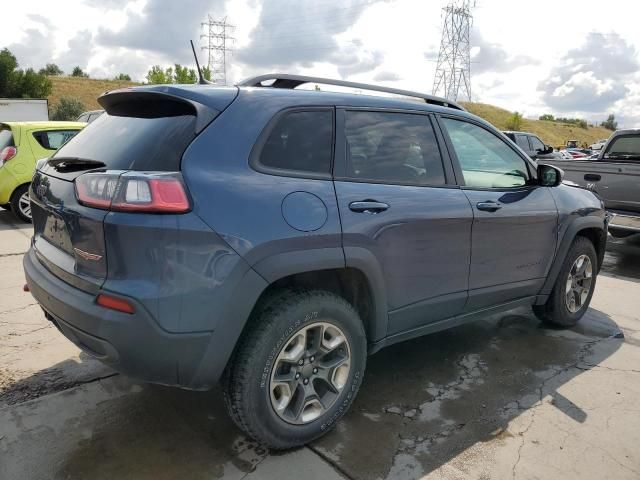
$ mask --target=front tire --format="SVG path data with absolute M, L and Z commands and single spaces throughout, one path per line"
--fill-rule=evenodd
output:
M 31 207 L 29 197 L 29 184 L 22 185 L 15 190 L 11 196 L 10 205 L 12 213 L 21 220 L 27 223 L 31 223 L 32 219 L 31 214 Z
M 573 326 L 582 318 L 590 303 L 595 287 L 598 268 L 596 251 L 591 241 L 585 237 L 579 235 L 574 240 L 565 258 L 550 296 L 545 304 L 533 307 L 535 314 L 545 323 L 564 328 Z
M 224 389 L 225 402 L 231 417 L 243 431 L 264 445 L 274 449 L 286 449 L 303 445 L 321 436 L 331 429 L 351 405 L 362 381 L 366 363 L 366 337 L 362 322 L 353 306 L 337 295 L 323 291 L 285 291 L 263 306 L 253 319 L 250 329 L 244 336 L 225 374 Z

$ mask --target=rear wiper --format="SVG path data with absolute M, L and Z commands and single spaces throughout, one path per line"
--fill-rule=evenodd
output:
M 62 172 L 67 172 L 106 167 L 106 164 L 100 161 L 87 159 L 66 157 L 67 158 L 53 158 L 48 160 L 47 163 L 57 171 Z

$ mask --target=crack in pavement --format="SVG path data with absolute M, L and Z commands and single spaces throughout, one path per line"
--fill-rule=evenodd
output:
M 0 254 L 0 258 L 15 256 L 23 255 L 26 254 L 26 251 L 22 251 L 24 252 L 16 252 Z
M 589 354 L 592 347 L 601 342 L 613 339 L 625 339 L 621 332 L 617 332 L 609 336 L 593 340 L 584 344 L 577 353 L 575 362 L 562 368 L 558 368 L 550 367 L 557 372 L 545 379 L 544 379 L 538 388 L 539 394 L 539 400 L 533 405 L 525 409 L 532 412 L 530 422 L 524 430 L 517 434 L 523 438 L 518 449 L 516 460 L 512 468 L 512 478 L 516 479 L 516 473 L 517 467 L 521 459 L 522 450 L 526 442 L 525 434 L 530 430 L 534 423 L 537 409 L 545 404 L 544 400 L 544 389 L 548 383 L 562 374 L 574 369 L 585 370 L 578 367 L 581 364 L 589 364 L 583 359 Z M 520 408 L 519 402 L 516 402 L 519 408 Z M 606 452 L 609 456 L 610 454 Z
M 14 308 L 8 310 L 0 311 L 0 315 L 2 315 L 14 313 L 19 312 L 28 308 L 32 306 L 37 306 L 38 304 L 37 302 L 33 302 L 23 306 Z M 21 323 L 17 322 L 13 322 L 5 321 L 0 320 L 0 323 L 11 324 L 16 324 L 20 325 Z
M 336 462 L 320 451 L 314 446 L 310 444 L 305 447 L 307 448 L 318 456 L 327 463 L 342 476 L 349 480 L 356 480 L 351 475 Z

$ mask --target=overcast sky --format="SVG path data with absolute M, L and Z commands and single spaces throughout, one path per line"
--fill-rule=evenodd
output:
M 217 18 L 227 17 L 235 26 L 233 51 L 227 60 L 230 83 L 251 75 L 276 71 L 335 77 L 431 92 L 441 32 L 442 8 L 448 0 L 59 0 L 26 0 L 4 2 L 0 47 L 7 47 L 16 55 L 21 66 L 39 68 L 52 60 L 68 73 L 77 64 L 95 78 L 112 77 L 121 72 L 130 74 L 135 80 L 142 80 L 151 65 L 193 64 L 188 39 L 200 42 L 201 24 L 209 13 Z M 596 122 L 610 113 L 615 113 L 623 126 L 640 126 L 640 3 L 636 0 L 610 0 L 604 3 L 591 0 L 478 0 L 473 12 L 472 45 L 472 100 L 493 104 L 534 117 L 546 112 L 564 116 L 580 116 Z

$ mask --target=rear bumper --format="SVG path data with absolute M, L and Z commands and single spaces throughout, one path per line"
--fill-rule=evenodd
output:
M 613 228 L 627 231 L 640 233 L 640 216 L 627 215 L 623 214 L 615 214 L 609 224 L 609 228 Z
M 128 299 L 135 307 L 135 314 L 121 313 L 98 306 L 95 302 L 95 296 L 73 287 L 54 276 L 38 261 L 31 248 L 24 258 L 24 267 L 26 279 L 32 294 L 42 307 L 48 319 L 54 323 L 65 336 L 85 352 L 124 374 L 145 381 L 188 388 L 199 388 L 193 381 L 212 337 L 212 333 L 170 333 L 162 330 L 143 305 L 133 299 Z

